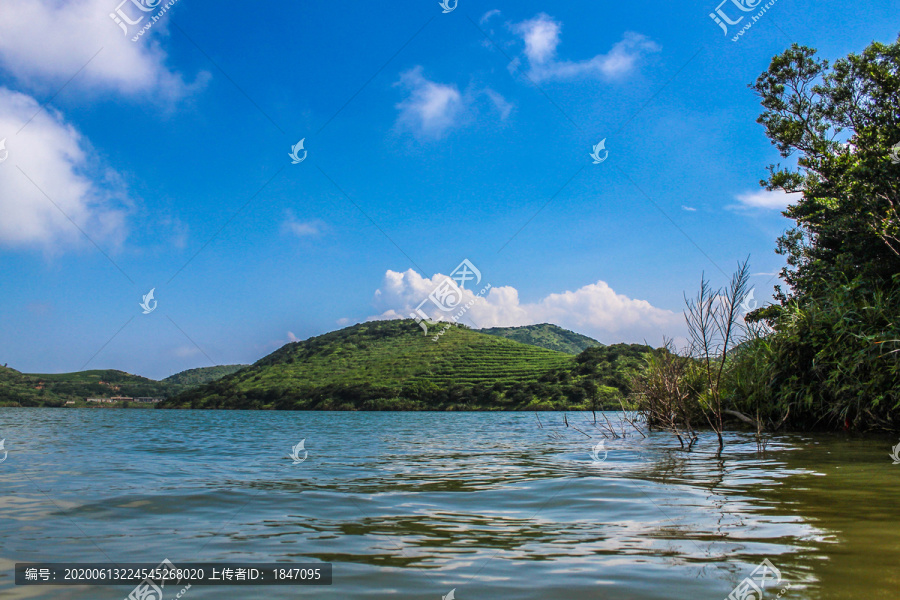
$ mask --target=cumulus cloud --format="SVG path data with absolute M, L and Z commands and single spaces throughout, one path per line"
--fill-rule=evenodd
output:
M 78 73 L 72 85 L 92 88 L 108 89 L 127 94 L 154 92 L 152 97 L 170 99 L 180 97 L 191 91 L 181 75 L 165 67 L 166 55 L 153 38 L 163 32 L 163 25 L 158 23 L 137 42 L 132 42 L 133 33 L 125 34 L 109 15 L 116 10 L 117 0 L 3 0 L 0 10 L 0 64 L 23 84 L 32 88 L 62 85 Z M 145 13 L 135 9 L 130 1 L 121 7 L 134 20 L 143 15 L 143 20 L 129 29 L 136 32 L 158 9 Z M 202 85 L 209 75 L 202 72 L 196 85 Z M 146 0 L 146 6 L 155 6 L 154 0 Z
M 38 246 L 52 251 L 84 241 L 78 227 L 96 242 L 120 243 L 125 238 L 124 209 L 121 203 L 123 192 L 117 188 L 119 178 L 112 172 L 93 174 L 85 142 L 75 128 L 65 122 L 58 113 L 41 110 L 37 101 L 32 97 L 0 87 L 0 132 L 14 132 L 6 137 L 7 158 L 0 167 L 0 244 L 11 246 Z
M 517 326 L 549 322 L 593 337 L 606 343 L 627 342 L 642 342 L 659 343 L 663 335 L 674 336 L 682 333 L 684 320 L 681 314 L 655 307 L 646 301 L 634 299 L 615 292 L 606 282 L 598 281 L 575 290 L 551 294 L 534 303 L 521 302 L 517 289 L 510 286 L 492 287 L 484 297 L 477 297 L 477 291 L 465 289 L 462 304 L 473 303 L 462 322 L 479 328 Z M 382 285 L 375 293 L 374 305 L 382 312 L 369 320 L 407 318 L 446 276 L 438 274 L 428 279 L 411 270 L 404 272 L 387 271 Z M 444 313 L 427 302 L 423 309 L 434 320 L 449 320 L 452 313 Z M 480 290 L 487 282 L 483 281 L 475 289 Z
M 525 44 L 525 54 L 533 66 L 543 64 L 556 57 L 556 50 L 560 40 L 561 24 L 542 12 L 534 18 L 514 25 L 513 30 L 521 36 Z
M 546 14 L 542 13 L 533 18 L 513 25 L 512 30 L 525 42 L 524 54 L 529 66 L 528 76 L 536 81 L 554 79 L 572 79 L 586 77 L 618 78 L 634 70 L 640 60 L 648 54 L 660 51 L 660 46 L 642 34 L 627 31 L 621 40 L 616 43 L 608 53 L 597 55 L 589 59 L 578 61 L 558 60 L 557 49 L 561 40 L 562 24 Z
M 400 110 L 398 125 L 409 129 L 422 136 L 438 138 L 442 137 L 446 131 L 455 126 L 463 111 L 464 105 L 462 95 L 456 85 L 439 83 L 426 79 L 422 74 L 422 67 L 418 66 L 402 74 L 398 84 L 409 91 L 409 96 L 395 107 Z
M 0 68 L 17 87 L 48 94 L 65 86 L 92 94 L 110 92 L 163 103 L 177 99 L 205 84 L 210 74 L 202 72 L 191 85 L 165 65 L 166 55 L 157 42 L 165 30 L 165 17 L 135 43 L 130 38 L 161 9 L 161 0 L 136 0 L 119 4 L 105 0 L 4 0 L 0 6 Z M 0 87 L 0 140 L 4 137 L 11 156 L 0 172 L 0 207 L 5 213 L 0 226 L 0 244 L 16 246 L 37 245 L 56 251 L 80 238 L 81 228 L 92 240 L 118 244 L 125 238 L 124 211 L 114 205 L 129 203 L 122 178 L 112 169 L 98 169 L 89 158 L 89 144 L 58 112 L 42 110 L 31 96 Z M 126 35 L 110 15 L 120 9 L 132 20 L 143 17 Z M 187 233 L 183 223 L 172 221 L 173 244 L 184 245 Z M 145 12 L 136 9 L 136 1 L 153 10 Z
M 419 138 L 441 139 L 448 131 L 464 124 L 479 112 L 478 101 L 485 98 L 502 122 L 506 120 L 514 108 L 502 95 L 490 88 L 476 88 L 472 86 L 462 93 L 455 84 L 440 83 L 424 78 L 421 65 L 403 73 L 396 85 L 405 88 L 408 92 L 408 97 L 395 106 L 400 111 L 397 121 L 398 129 L 410 131 Z
M 727 208 L 736 209 L 757 209 L 784 210 L 790 204 L 794 203 L 802 197 L 802 193 L 788 193 L 781 191 L 776 191 L 758 190 L 759 191 L 737 194 L 736 199 L 739 204 L 735 205 L 731 205 Z

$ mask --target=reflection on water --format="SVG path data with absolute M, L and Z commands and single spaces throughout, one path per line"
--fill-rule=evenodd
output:
M 456 598 L 535 599 L 539 598 L 722 599 L 764 559 L 768 558 L 792 585 L 785 599 L 896 598 L 898 589 L 900 470 L 889 458 L 891 438 L 856 440 L 824 435 L 778 436 L 760 456 L 750 435 L 731 434 L 723 458 L 714 457 L 714 441 L 702 440 L 696 453 L 684 453 L 665 433 L 606 441 L 607 460 L 595 463 L 590 450 L 603 436 L 579 414 L 569 413 L 567 429 L 560 413 L 542 413 L 543 430 L 530 413 L 342 413 L 0 409 L 0 434 L 10 455 L 0 466 L 0 593 L 9 598 L 114 599 L 126 596 L 130 587 L 25 588 L 13 586 L 12 565 L 18 561 L 178 562 L 197 561 L 326 561 L 334 563 L 334 585 L 327 589 L 192 587 L 186 597 L 194 599 L 330 597 L 339 598 L 439 598 L 456 587 Z M 308 459 L 296 466 L 289 456 L 292 448 L 304 437 Z

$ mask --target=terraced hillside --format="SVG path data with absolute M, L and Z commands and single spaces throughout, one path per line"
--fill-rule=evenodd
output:
M 481 333 L 507 338 L 522 343 L 576 355 L 588 348 L 603 346 L 599 341 L 589 337 L 549 323 L 516 327 L 500 327 L 480 329 Z
M 223 365 L 190 369 L 172 375 L 162 380 L 162 382 L 179 386 L 188 387 L 204 384 L 219 379 L 225 375 L 229 375 L 249 365 L 244 364 L 238 364 L 234 365 Z
M 545 409 L 565 407 L 598 407 L 624 396 L 627 370 L 637 368 L 647 347 L 637 346 L 591 355 L 588 364 L 574 356 L 521 343 L 453 325 L 434 342 L 432 335 L 426 336 L 412 320 L 364 323 L 285 346 L 246 369 L 168 400 L 161 407 L 203 408 L 350 409 L 380 410 L 391 409 Z M 616 385 L 606 385 L 613 378 Z

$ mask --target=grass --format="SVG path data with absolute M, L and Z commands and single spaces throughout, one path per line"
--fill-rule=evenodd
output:
M 530 345 L 454 325 L 435 341 L 432 336 L 425 336 L 413 320 L 364 323 L 286 346 L 245 369 L 207 385 L 185 392 L 165 403 L 165 407 L 222 408 L 339 409 L 383 410 L 388 409 L 530 409 L 536 405 L 548 409 L 615 405 L 626 394 L 627 370 L 636 368 L 648 347 L 622 345 L 591 349 L 577 356 Z
M 567 330 L 555 325 L 545 323 L 536 325 L 502 328 L 504 327 L 488 328 L 477 330 L 482 333 L 507 338 L 522 343 L 536 346 L 569 354 L 578 354 L 588 348 L 604 345 L 592 338 Z

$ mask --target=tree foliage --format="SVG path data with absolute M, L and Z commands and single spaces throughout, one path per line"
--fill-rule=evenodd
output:
M 892 158 L 893 146 L 900 142 L 900 43 L 886 45 L 875 42 L 859 55 L 852 54 L 829 65 L 828 61 L 817 59 L 815 50 L 796 45 L 773 59 L 769 68 L 752 87 L 760 97 L 764 111 L 758 120 L 784 158 L 796 157 L 796 167 L 770 166 L 770 177 L 762 183 L 769 189 L 802 194 L 784 213 L 797 224 L 778 240 L 778 251 L 786 257 L 788 265 L 782 273 L 788 288 L 778 297 L 785 308 L 792 299 L 802 302 L 827 294 L 832 286 L 846 280 L 864 280 L 880 286 L 892 284 L 893 277 L 900 272 L 900 245 L 898 239 L 900 192 L 900 164 Z
M 748 342 L 735 365 L 731 381 L 735 400 L 763 408 L 772 419 L 798 427 L 897 428 L 897 410 L 900 406 L 900 355 L 896 341 L 900 336 L 900 158 L 900 41 L 892 44 L 873 43 L 860 54 L 851 54 L 830 64 L 810 48 L 795 45 L 777 57 L 752 86 L 759 96 L 764 110 L 758 120 L 783 157 L 795 159 L 795 166 L 772 165 L 765 187 L 800 195 L 784 214 L 797 223 L 779 239 L 777 249 L 788 263 L 781 275 L 788 287 L 778 289 L 778 304 L 755 311 L 748 320 L 766 323 L 773 331 Z

